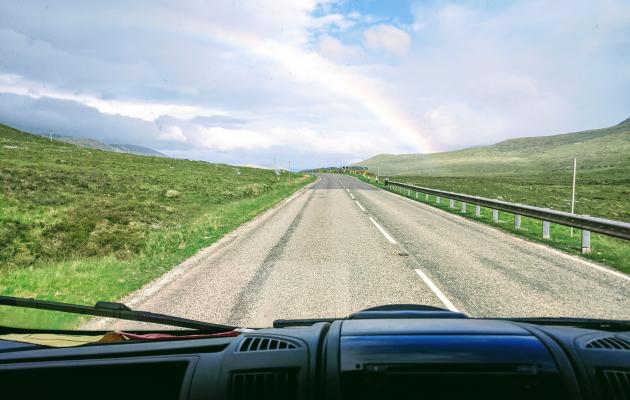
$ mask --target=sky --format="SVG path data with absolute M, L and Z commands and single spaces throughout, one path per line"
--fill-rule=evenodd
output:
M 93 138 L 109 143 L 125 143 L 148 146 L 175 157 L 245 165 L 299 169 L 348 164 L 382 153 L 426 153 L 489 144 L 513 137 L 544 135 L 610 126 L 630 117 L 630 0 L 428 1 L 325 0 L 99 1 L 54 1 L 3 1 L 0 5 L 0 122 L 28 131 Z

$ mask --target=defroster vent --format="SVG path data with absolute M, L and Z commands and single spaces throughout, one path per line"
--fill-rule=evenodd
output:
M 630 350 L 630 340 L 622 337 L 616 336 L 611 336 L 607 337 L 603 337 L 592 340 L 587 343 L 585 347 L 591 349 L 596 349 L 619 350 Z
M 258 337 L 246 337 L 242 342 L 240 346 L 237 351 L 240 352 L 246 352 L 265 351 L 280 350 L 295 349 L 296 345 L 288 341 L 276 338 Z

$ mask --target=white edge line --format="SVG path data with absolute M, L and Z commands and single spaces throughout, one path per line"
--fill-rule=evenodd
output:
M 288 203 L 301 194 L 303 192 L 299 192 L 293 195 L 289 198 L 284 201 L 284 204 L 287 204 Z
M 344 189 L 349 193 L 350 193 L 349 189 L 347 188 Z
M 453 213 L 446 211 L 423 202 L 416 201 L 412 199 L 377 187 L 377 189 L 386 194 L 406 201 L 417 206 L 441 213 L 447 216 L 453 217 L 470 224 L 509 236 L 510 238 L 521 241 L 537 248 L 546 250 L 567 259 L 578 262 L 585 266 L 590 267 L 628 281 L 630 281 L 630 276 L 620 272 L 611 269 L 612 267 L 601 266 L 583 258 L 570 254 L 561 251 L 548 245 L 528 240 L 526 238 L 511 234 L 496 227 Z
M 353 194 L 351 193 L 350 192 L 350 196 L 354 201 L 355 199 L 355 198 Z
M 366 212 L 366 210 L 356 199 L 355 202 L 358 206 L 363 212 Z
M 608 268 L 603 267 L 593 263 L 585 262 L 585 265 L 587 265 L 593 268 L 597 269 L 601 271 L 607 272 L 614 275 L 626 280 L 630 281 L 630 276 L 624 274 L 620 272 L 614 271 Z
M 395 244 L 396 244 L 396 242 L 379 224 L 372 218 L 374 217 L 369 217 L 370 220 L 377 228 L 390 243 Z
M 454 312 L 460 312 L 433 282 L 426 275 L 423 271 L 419 269 L 415 269 L 416 272 L 425 283 L 434 293 L 445 306 L 450 310 Z

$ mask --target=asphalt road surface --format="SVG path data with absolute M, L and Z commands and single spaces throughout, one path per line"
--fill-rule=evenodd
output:
M 271 326 L 273 319 L 339 317 L 372 306 L 395 303 L 416 303 L 448 308 L 478 317 L 561 316 L 630 319 L 630 277 L 538 244 L 531 243 L 495 229 L 374 188 L 349 176 L 321 174 L 320 181 L 253 221 L 124 300 L 134 308 L 212 322 L 255 327 Z M 116 323 L 113 327 L 124 328 L 124 324 Z

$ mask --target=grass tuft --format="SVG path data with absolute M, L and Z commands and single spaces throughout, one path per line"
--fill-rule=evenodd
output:
M 0 277 L 0 294 L 94 305 L 97 300 L 115 301 L 161 275 L 202 248 L 208 246 L 229 232 L 272 206 L 313 180 L 309 175 L 294 175 L 290 183 L 286 173 L 277 176 L 273 171 L 177 159 L 122 154 L 84 148 L 43 138 L 0 125 Z M 32 327 L 71 328 L 80 321 L 75 315 L 0 307 L 0 325 Z

